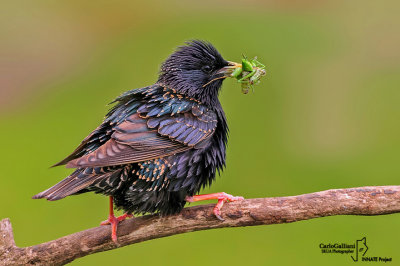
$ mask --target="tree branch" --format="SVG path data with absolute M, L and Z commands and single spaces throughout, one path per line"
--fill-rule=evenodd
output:
M 224 205 L 222 212 L 225 221 L 220 221 L 212 214 L 213 204 L 185 208 L 180 214 L 163 217 L 156 215 L 147 215 L 122 222 L 118 228 L 118 238 L 120 245 L 116 246 L 110 238 L 110 226 L 102 226 L 75 233 L 52 241 L 33 246 L 22 248 L 17 247 L 14 241 L 10 219 L 3 219 L 0 223 L 0 265 L 24 265 L 28 264 L 39 265 L 62 265 L 84 256 L 148 240 L 189 232 L 216 228 L 249 226 L 288 223 L 320 217 L 339 215 L 380 215 L 400 212 L 400 186 L 380 186 L 344 189 L 336 189 L 296 196 L 284 197 L 250 199 L 238 202 L 234 202 Z

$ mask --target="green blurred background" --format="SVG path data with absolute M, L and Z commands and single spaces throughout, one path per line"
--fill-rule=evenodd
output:
M 197 38 L 211 41 L 228 60 L 238 61 L 243 53 L 251 57 L 256 55 L 267 66 L 268 76 L 251 94 L 243 95 L 238 84 L 231 80 L 226 80 L 220 98 L 225 110 L 231 130 L 227 157 L 227 168 L 207 192 L 223 191 L 248 198 L 295 195 L 328 189 L 373 185 L 399 185 L 400 115 L 400 5 L 398 1 L 290 1 L 122 1 L 27 1 L 2 1 L 0 5 L 0 122 L 1 140 L 0 218 L 9 217 L 13 224 L 17 246 L 33 245 L 95 226 L 107 217 L 108 198 L 91 194 L 72 197 L 56 202 L 29 199 L 35 194 L 54 184 L 71 172 L 67 168 L 48 168 L 72 151 L 81 140 L 100 123 L 107 109 L 106 104 L 123 91 L 151 84 L 156 80 L 159 65 L 175 48 L 186 40 Z M 352 242 L 367 236 L 368 255 L 393 257 L 393 266 L 400 261 L 398 244 L 400 215 L 375 217 L 329 217 L 289 224 L 256 227 L 212 230 L 168 237 L 93 255 L 74 261 L 75 265 L 102 265 L 108 263 L 142 265 L 158 264 L 165 265 L 245 264 L 266 265 L 354 264 L 349 256 L 321 254 L 318 245 L 322 242 Z

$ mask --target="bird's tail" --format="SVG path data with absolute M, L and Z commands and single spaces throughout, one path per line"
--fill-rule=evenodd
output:
M 93 175 L 85 174 L 83 168 L 76 170 L 69 176 L 58 183 L 52 187 L 32 197 L 34 199 L 38 199 L 45 198 L 50 201 L 55 201 L 76 193 L 86 188 L 100 179 L 106 178 L 111 173 L 107 173 L 102 175 Z

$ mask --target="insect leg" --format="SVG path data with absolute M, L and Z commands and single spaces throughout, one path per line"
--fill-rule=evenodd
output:
M 238 82 L 242 82 L 247 79 L 253 76 L 256 71 L 256 69 L 253 69 L 249 74 L 245 76 L 238 80 Z

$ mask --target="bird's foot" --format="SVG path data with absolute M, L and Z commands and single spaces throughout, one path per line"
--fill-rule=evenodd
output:
M 117 245 L 119 245 L 117 237 L 117 231 L 118 223 L 125 220 L 127 218 L 133 217 L 133 215 L 129 213 L 125 213 L 125 214 L 118 217 L 115 217 L 114 215 L 113 202 L 113 198 L 111 195 L 109 198 L 109 215 L 108 219 L 100 223 L 100 225 L 106 225 L 110 224 L 111 226 L 111 237 L 113 242 Z
M 106 220 L 100 223 L 100 225 L 108 225 L 113 223 L 111 221 L 115 219 L 119 222 L 121 222 L 128 218 L 132 218 L 133 216 L 132 214 L 126 213 L 120 216 L 116 217 L 113 215 L 111 216 Z
M 217 199 L 218 201 L 213 210 L 214 215 L 220 220 L 223 221 L 225 220 L 221 217 L 221 209 L 223 206 L 225 202 L 231 202 L 243 200 L 244 198 L 240 196 L 233 196 L 224 192 L 223 192 L 218 193 L 206 194 L 201 195 L 189 196 L 184 199 L 188 202 L 193 202 L 205 200 Z
M 115 217 L 114 214 L 110 214 L 108 219 L 100 223 L 100 225 L 109 225 L 109 224 L 113 227 L 111 228 L 112 230 L 111 237 L 114 243 L 118 244 L 117 233 L 117 229 L 119 222 L 121 222 L 128 218 L 134 217 L 132 216 L 134 215 L 127 213 L 124 214 L 118 217 Z

